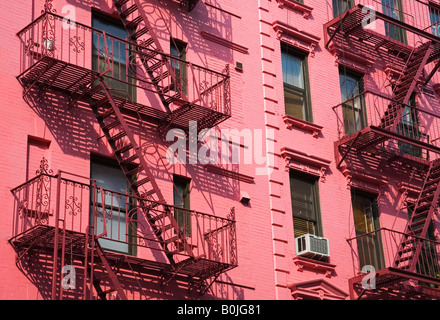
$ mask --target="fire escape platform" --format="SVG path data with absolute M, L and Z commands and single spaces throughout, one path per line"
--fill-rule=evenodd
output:
M 393 39 L 364 25 L 369 18 L 369 13 L 364 5 L 358 5 L 348 10 L 341 15 L 324 24 L 324 37 L 326 48 L 332 41 L 343 42 L 347 44 L 346 40 L 351 39 L 358 42 L 360 46 L 366 46 L 375 50 L 383 50 L 393 55 L 400 55 L 401 58 L 405 59 L 409 57 L 414 48 L 404 43 Z M 434 49 L 427 62 L 432 62 L 440 57 L 440 38 L 428 32 L 419 29 L 411 25 L 377 11 L 373 13 L 378 21 L 389 23 L 421 37 L 427 41 L 431 41 L 434 47 Z
M 16 78 L 25 90 L 24 96 L 33 89 L 40 90 L 54 89 L 68 94 L 71 102 L 80 101 L 88 102 L 87 99 L 91 98 L 95 101 L 99 101 L 105 97 L 104 93 L 100 91 L 96 92 L 92 89 L 95 82 L 99 79 L 100 75 L 98 72 L 67 62 L 48 56 L 44 56 L 33 64 Z M 184 101 L 178 101 L 178 107 L 170 113 L 156 108 L 135 102 L 129 98 L 126 99 L 119 95 L 113 95 L 118 106 L 124 114 L 134 117 L 141 116 L 143 120 L 162 126 L 162 128 L 180 128 L 184 130 L 188 130 L 190 120 L 198 123 L 198 129 L 210 128 L 231 117 L 214 109 L 210 109 L 195 103 L 188 103 Z
M 391 162 L 394 160 L 399 160 L 403 162 L 416 163 L 429 166 L 429 161 L 421 157 L 411 155 L 400 151 L 398 147 L 398 143 L 406 144 L 415 148 L 425 151 L 424 154 L 429 151 L 440 154 L 440 148 L 428 143 L 410 138 L 387 130 L 376 126 L 369 126 L 355 133 L 343 137 L 335 142 L 335 146 L 339 158 L 339 165 L 346 158 L 351 155 L 354 156 L 361 152 L 367 153 L 372 156 L 382 160 L 387 160 Z M 386 148 L 382 145 L 386 143 Z
M 392 290 L 399 290 L 399 286 L 393 287 L 395 285 L 401 284 L 407 281 L 419 281 L 431 285 L 431 287 L 423 286 L 412 287 L 406 286 L 405 289 L 410 291 L 412 295 L 415 295 L 426 299 L 440 299 L 440 289 L 437 287 L 440 286 L 440 279 L 431 277 L 418 273 L 410 272 L 395 268 L 390 267 L 375 271 L 375 284 L 376 288 L 371 290 L 367 289 L 365 291 L 362 285 L 362 281 L 365 280 L 366 274 L 363 274 L 349 279 L 351 289 L 352 298 L 361 298 L 365 295 L 367 298 L 370 294 L 373 299 L 378 299 L 383 294 L 386 298 Z
M 134 269 L 141 274 L 162 276 L 166 273 L 174 275 L 177 280 L 185 282 L 194 281 L 198 279 L 203 280 L 211 276 L 232 269 L 230 264 L 208 259 L 201 257 L 196 259 L 192 258 L 191 264 L 184 260 L 177 263 L 173 268 L 169 263 L 146 259 L 122 253 L 105 250 L 105 255 L 110 264 L 114 265 L 118 264 L 119 269 L 130 272 Z M 39 224 L 10 239 L 9 242 L 16 252 L 19 257 L 24 253 L 37 252 L 48 254 L 53 254 L 55 245 L 61 250 L 63 246 L 62 240 L 63 236 L 58 237 L 58 244 L 55 240 L 55 226 Z M 66 242 L 64 246 L 66 255 L 73 256 L 78 260 L 83 261 L 85 257 L 84 245 L 86 240 L 86 234 L 70 230 L 65 230 L 65 236 Z M 59 229 L 61 234 L 63 230 Z

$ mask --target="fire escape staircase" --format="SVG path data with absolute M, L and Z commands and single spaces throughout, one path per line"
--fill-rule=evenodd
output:
M 143 213 L 172 265 L 176 264 L 172 256 L 178 252 L 168 250 L 168 245 L 172 242 L 179 241 L 190 258 L 195 258 L 190 246 L 188 244 L 184 233 L 179 226 L 166 203 L 161 191 L 155 179 L 143 154 L 144 150 L 137 143 L 124 115 L 119 108 L 113 95 L 107 85 L 103 77 L 101 76 L 99 85 L 91 90 L 96 91 L 101 91 L 106 95 L 99 101 L 91 100 L 90 105 L 101 128 L 118 161 L 121 168 L 132 190 L 137 197 L 152 200 L 156 203 L 142 206 Z M 160 215 L 153 216 L 150 212 L 153 207 L 158 205 L 164 206 L 164 211 L 166 216 Z M 171 238 L 163 238 L 164 231 L 175 229 L 176 235 Z M 166 220 L 170 220 L 168 225 L 159 225 Z M 136 177 L 143 177 L 137 180 Z
M 182 86 L 184 79 L 177 79 L 175 70 L 166 56 L 163 56 L 164 51 L 145 12 L 141 6 L 140 0 L 114 0 L 114 4 L 129 35 L 130 40 L 138 44 L 137 50 L 146 74 L 148 75 L 166 110 L 168 115 L 159 126 L 159 131 L 163 133 L 173 120 L 190 109 L 192 105 L 189 101 Z M 170 104 L 174 102 L 179 102 L 180 107 L 173 112 L 170 108 Z M 190 7 L 194 6 L 198 1 L 181 1 L 181 5 L 187 2 Z
M 440 192 L 440 160 L 438 159 L 431 162 L 430 166 L 425 179 L 423 186 L 416 202 L 414 209 L 406 227 L 405 234 L 399 246 L 394 262 L 394 267 L 403 270 L 411 272 L 416 272 L 417 265 L 423 248 L 424 248 L 424 242 L 423 240 L 426 236 L 429 226 L 438 207 Z
M 431 42 L 426 42 L 415 48 L 411 53 L 399 78 L 394 85 L 392 98 L 393 102 L 388 105 L 388 110 L 386 110 L 380 121 L 381 121 L 375 129 L 374 134 L 367 139 L 361 139 L 356 147 L 356 151 L 359 152 L 374 147 L 388 139 L 388 135 L 381 134 L 382 131 L 387 132 L 396 133 L 396 130 L 405 109 L 405 106 L 408 102 L 423 74 L 424 69 L 434 49 Z M 352 145 L 352 147 L 360 135 L 359 133 Z M 351 146 L 346 152 L 347 154 L 350 150 Z

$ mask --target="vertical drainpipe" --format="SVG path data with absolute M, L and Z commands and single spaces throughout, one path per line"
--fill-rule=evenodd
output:
M 57 188 L 56 205 L 55 222 L 54 247 L 53 263 L 52 284 L 52 300 L 56 300 L 57 276 L 57 268 L 58 252 L 59 230 L 59 226 L 60 204 L 60 200 L 61 194 L 60 196 L 61 178 L 61 171 L 59 170 L 57 174 Z

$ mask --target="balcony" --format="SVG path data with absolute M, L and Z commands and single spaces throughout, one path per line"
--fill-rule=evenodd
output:
M 364 158 L 391 165 L 395 161 L 402 170 L 401 164 L 424 166 L 429 166 L 429 161 L 437 159 L 440 152 L 440 116 L 432 111 L 396 102 L 392 98 L 371 92 L 367 91 L 333 107 L 337 119 L 338 139 L 335 143 L 335 151 L 338 168 L 344 160 L 352 160 L 361 155 Z
M 334 50 L 342 49 L 360 53 L 372 59 L 379 57 L 397 69 L 402 68 L 413 50 L 422 43 L 432 42 L 434 48 L 427 63 L 435 61 L 440 57 L 440 41 L 439 34 L 440 18 L 440 7 L 425 3 L 419 0 L 405 1 L 403 9 L 396 1 L 392 1 L 386 6 L 379 0 L 355 0 L 352 8 L 344 12 L 324 25 L 325 46 Z
M 17 253 L 17 264 L 25 268 L 28 260 L 23 257 L 35 257 L 42 254 L 48 256 L 58 254 L 58 262 L 63 266 L 80 262 L 82 269 L 87 253 L 87 240 L 93 230 L 111 265 L 117 265 L 121 274 L 128 275 L 119 279 L 123 287 L 126 279 L 132 287 L 134 278 L 138 283 L 154 276 L 164 285 L 175 279 L 187 285 L 189 289 L 193 285 L 214 279 L 220 274 L 237 266 L 237 254 L 234 210 L 221 217 L 152 202 L 142 198 L 138 198 L 128 193 L 121 193 L 100 188 L 93 181 L 63 172 L 53 175 L 44 170 L 35 177 L 11 190 L 15 201 L 13 216 L 13 232 L 9 242 Z M 176 225 L 170 225 L 170 217 L 174 217 L 185 236 L 185 242 L 177 236 Z M 52 270 L 44 270 L 43 266 L 39 272 L 50 274 Z M 54 275 L 53 282 L 62 281 Z M 87 288 L 87 280 L 84 276 L 84 288 Z M 24 273 L 32 273 L 31 268 Z
M 349 280 L 351 299 L 423 299 L 438 299 L 440 295 L 440 258 L 439 254 L 440 246 L 439 242 L 410 235 L 385 228 L 380 229 L 360 235 L 347 240 L 352 250 L 354 277 Z M 411 272 L 400 261 L 404 261 L 411 252 L 411 248 L 415 248 L 420 243 L 421 249 L 415 271 Z M 407 250 L 401 250 L 399 255 L 399 248 L 401 243 L 413 243 L 413 246 L 409 245 Z
M 17 78 L 24 89 L 24 97 L 35 93 L 39 100 L 50 88 L 66 93 L 69 97 L 71 106 L 78 101 L 98 101 L 104 97 L 103 93 L 93 89 L 95 81 L 102 74 L 113 92 L 120 109 L 127 114 L 141 115 L 145 120 L 158 125 L 162 129 L 172 127 L 187 129 L 189 121 L 197 121 L 200 129 L 213 127 L 231 116 L 229 71 L 228 66 L 220 73 L 161 52 L 154 51 L 143 45 L 108 35 L 101 31 L 48 12 L 46 12 L 32 22 L 18 33 L 21 45 L 21 58 L 20 73 Z

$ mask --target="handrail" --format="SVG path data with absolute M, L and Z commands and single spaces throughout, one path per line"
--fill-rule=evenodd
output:
M 75 21 L 71 21 L 72 24 L 79 26 L 84 29 L 87 29 L 96 33 L 101 34 L 105 37 L 109 39 L 113 39 L 130 45 L 131 46 L 138 47 L 153 53 L 156 53 L 157 55 L 161 55 L 179 62 L 183 64 L 188 64 L 189 62 L 181 59 L 172 55 L 146 47 L 138 43 L 130 41 L 121 38 L 113 35 L 106 35 L 104 31 L 86 25 Z M 65 18 L 59 15 L 49 12 L 45 12 L 19 31 L 16 35 L 20 37 L 22 33 L 26 32 L 29 29 L 35 24 L 47 16 L 52 16 L 60 19 L 64 21 Z M 221 76 L 230 77 L 222 73 L 196 64 L 191 64 L 194 66 L 208 72 L 213 72 L 211 73 Z M 127 49 L 130 51 L 137 52 L 132 49 Z

